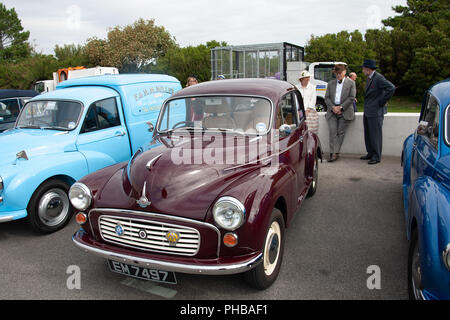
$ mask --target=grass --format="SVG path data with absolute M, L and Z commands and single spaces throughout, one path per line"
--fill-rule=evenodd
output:
M 413 98 L 406 96 L 393 96 L 388 102 L 388 112 L 409 113 L 420 113 L 421 107 L 421 101 L 419 101 Z M 364 110 L 363 103 L 358 103 L 358 111 L 362 111 Z

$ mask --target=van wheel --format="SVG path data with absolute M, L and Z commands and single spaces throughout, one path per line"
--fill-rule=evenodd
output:
M 316 111 L 319 112 L 325 112 L 327 111 L 327 107 L 324 101 L 320 100 L 319 99 L 316 103 Z
M 49 233 L 54 232 L 64 227 L 69 221 L 72 215 L 73 210 L 68 197 L 69 185 L 61 180 L 52 179 L 45 182 L 36 190 L 31 199 L 27 209 L 28 214 L 27 218 L 30 225 L 34 230 L 43 233 Z
M 308 191 L 307 196 L 307 197 L 311 197 L 316 193 L 318 181 L 318 169 L 319 171 L 318 164 L 318 159 L 317 155 L 316 155 L 314 163 L 313 174 L 311 185 Z
M 279 273 L 281 266 L 284 249 L 284 238 L 285 230 L 284 219 L 281 212 L 277 209 L 273 209 L 263 246 L 263 261 L 255 268 L 245 273 L 245 277 L 248 283 L 253 287 L 260 290 L 266 289 L 274 283 Z

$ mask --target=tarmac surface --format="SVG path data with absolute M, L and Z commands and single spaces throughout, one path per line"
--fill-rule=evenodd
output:
M 383 157 L 382 162 L 371 166 L 354 155 L 344 155 L 337 161 L 319 163 L 319 181 L 317 193 L 311 198 L 307 198 L 299 209 L 292 225 L 286 232 L 285 250 L 282 267 L 277 281 L 265 291 L 257 291 L 248 286 L 241 275 L 208 276 L 177 274 L 178 284 L 172 285 L 149 282 L 123 276 L 109 271 L 105 260 L 85 253 L 75 247 L 70 238 L 78 228 L 73 218 L 65 229 L 50 235 L 36 235 L 28 226 L 25 220 L 16 221 L 0 224 L 0 299 L 85 299 L 89 300 L 104 299 L 154 299 L 251 300 L 272 299 L 292 300 L 353 299 L 384 300 L 402 300 L 408 298 L 407 285 L 407 255 L 408 243 L 406 238 L 401 189 L 402 171 L 399 157 Z M 81 275 L 79 283 L 73 282 L 71 276 L 78 267 Z

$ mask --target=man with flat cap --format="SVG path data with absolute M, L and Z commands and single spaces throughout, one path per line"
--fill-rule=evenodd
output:
M 384 116 L 387 112 L 386 103 L 393 95 L 396 87 L 382 75 L 374 70 L 377 70 L 376 61 L 369 59 L 365 59 L 362 66 L 362 70 L 367 79 L 365 90 L 364 103 L 364 113 L 363 118 L 365 143 L 367 154 L 361 157 L 362 160 L 368 160 L 368 164 L 376 164 L 381 161 L 382 145 L 382 128 Z

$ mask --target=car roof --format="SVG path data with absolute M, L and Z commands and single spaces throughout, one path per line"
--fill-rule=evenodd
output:
M 270 79 L 248 78 L 250 79 L 237 79 L 215 80 L 201 83 L 186 88 L 179 91 L 172 96 L 172 98 L 187 96 L 208 95 L 241 95 L 264 96 L 275 102 L 283 95 L 289 91 L 296 90 L 294 86 L 286 81 Z
M 33 90 L 26 90 L 6 89 L 0 89 L 0 99 L 8 98 L 25 97 L 33 97 L 40 94 Z
M 180 82 L 175 78 L 167 75 L 157 74 L 119 74 L 115 75 L 110 75 L 92 76 L 80 78 L 70 79 L 62 82 L 57 85 L 57 88 L 62 88 L 66 87 L 77 86 L 100 85 L 114 87 L 125 85 L 141 83 L 152 82 Z
M 85 106 L 89 106 L 92 103 L 106 98 L 118 96 L 118 94 L 115 90 L 105 87 L 93 87 L 72 87 L 59 89 L 42 94 L 31 99 L 31 101 L 44 100 L 76 100 L 82 102 Z
M 450 102 L 450 78 L 443 80 L 433 85 L 429 90 L 431 93 L 433 95 L 439 100 L 443 107 L 446 107 Z

